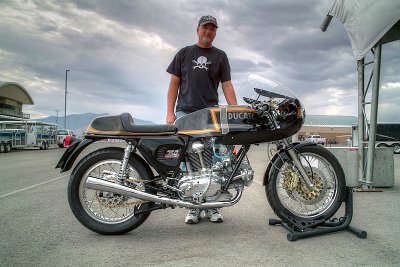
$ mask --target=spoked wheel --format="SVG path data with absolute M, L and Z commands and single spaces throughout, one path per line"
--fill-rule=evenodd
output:
M 339 208 L 341 204 L 341 196 L 345 183 L 344 173 L 341 166 L 335 157 L 326 149 L 320 146 L 311 145 L 300 147 L 296 150 L 302 164 L 314 186 L 312 190 L 308 189 L 305 184 L 301 181 L 299 172 L 289 159 L 282 155 L 277 157 L 272 166 L 268 183 L 266 186 L 266 192 L 268 200 L 275 213 L 282 219 L 285 220 L 283 213 L 294 220 L 305 222 L 314 220 L 318 218 L 323 218 L 327 220 L 333 216 Z
M 98 150 L 89 154 L 79 162 L 77 166 L 72 173 L 68 187 L 68 197 L 70 206 L 76 218 L 87 228 L 95 232 L 103 234 L 122 234 L 130 231 L 141 225 L 149 216 L 151 212 L 141 213 L 135 216 L 134 209 L 141 210 L 150 208 L 154 203 L 118 194 L 85 188 L 85 183 L 88 177 L 94 177 L 116 183 L 119 170 L 123 154 L 123 150 L 110 148 Z M 150 169 L 139 158 L 132 156 L 128 162 L 129 177 L 125 184 L 130 187 L 147 192 L 142 182 L 149 180 L 153 177 Z

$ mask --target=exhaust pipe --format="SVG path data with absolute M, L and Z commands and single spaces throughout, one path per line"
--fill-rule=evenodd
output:
M 117 184 L 101 179 L 92 177 L 88 177 L 88 178 L 85 184 L 85 188 L 90 189 L 104 191 L 136 198 L 153 202 L 172 205 L 180 207 L 184 207 L 192 209 L 212 209 L 226 207 L 231 206 L 237 203 L 241 199 L 243 188 L 237 188 L 237 193 L 235 197 L 230 201 L 220 202 L 212 202 L 208 203 L 194 204 L 190 202 L 186 202 L 181 200 L 172 199 L 147 193 L 142 191 L 137 190 L 121 185 Z

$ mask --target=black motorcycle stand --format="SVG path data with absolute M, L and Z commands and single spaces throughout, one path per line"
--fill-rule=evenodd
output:
M 364 240 L 367 236 L 367 232 L 350 226 L 353 214 L 353 189 L 349 187 L 346 187 L 347 193 L 344 200 L 341 202 L 345 202 L 345 215 L 339 219 L 335 218 L 325 222 L 322 218 L 313 222 L 299 222 L 288 217 L 282 214 L 284 218 L 288 218 L 284 221 L 275 219 L 269 219 L 269 225 L 281 225 L 291 233 L 286 234 L 289 241 L 295 241 L 299 239 L 304 238 L 320 235 L 336 232 L 344 230 L 348 230 L 360 238 Z

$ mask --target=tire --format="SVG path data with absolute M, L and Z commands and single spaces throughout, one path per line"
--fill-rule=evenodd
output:
M 5 153 L 5 148 L 6 146 L 4 142 L 0 142 L 0 153 Z
M 394 143 L 396 144 L 392 144 L 393 150 L 395 155 L 396 154 L 400 154 L 400 144 L 398 143 Z
M 5 145 L 5 151 L 3 152 L 7 153 L 10 152 L 12 148 L 12 144 L 9 142 L 8 141 Z
M 316 187 L 311 193 L 307 191 L 305 185 L 300 181 L 294 184 L 289 184 L 298 176 L 290 160 L 286 157 L 285 152 L 281 152 L 275 159 L 270 170 L 268 183 L 265 188 L 268 201 L 277 216 L 284 220 L 290 218 L 292 222 L 300 222 L 305 225 L 314 222 L 323 220 L 325 221 L 332 217 L 338 210 L 342 202 L 342 195 L 346 184 L 343 169 L 333 154 L 323 147 L 319 146 L 312 145 L 295 148 L 304 167 L 309 176 L 313 175 L 313 183 Z M 286 174 L 281 171 L 288 171 Z
M 141 213 L 134 216 L 134 209 L 143 210 L 153 206 L 154 202 L 148 202 L 128 205 L 128 202 L 141 201 L 137 199 L 102 191 L 89 189 L 84 189 L 84 184 L 88 176 L 100 178 L 115 182 L 117 173 L 124 153 L 123 149 L 115 148 L 104 148 L 93 152 L 84 157 L 76 166 L 71 175 L 68 186 L 68 199 L 71 210 L 80 223 L 89 229 L 100 234 L 109 235 L 123 234 L 133 230 L 142 224 L 149 216 L 150 212 Z M 151 170 L 141 158 L 135 154 L 132 153 L 127 167 L 130 168 L 130 179 L 152 180 L 154 176 Z M 113 173 L 105 174 L 105 170 Z M 141 189 L 150 192 L 149 190 Z

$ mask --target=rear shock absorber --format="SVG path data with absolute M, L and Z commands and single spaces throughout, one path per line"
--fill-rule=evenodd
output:
M 132 153 L 133 147 L 133 146 L 131 142 L 130 141 L 124 151 L 124 155 L 122 160 L 118 175 L 118 182 L 122 184 L 125 182 L 129 173 L 129 172 L 127 169 L 129 159 L 131 151 Z

